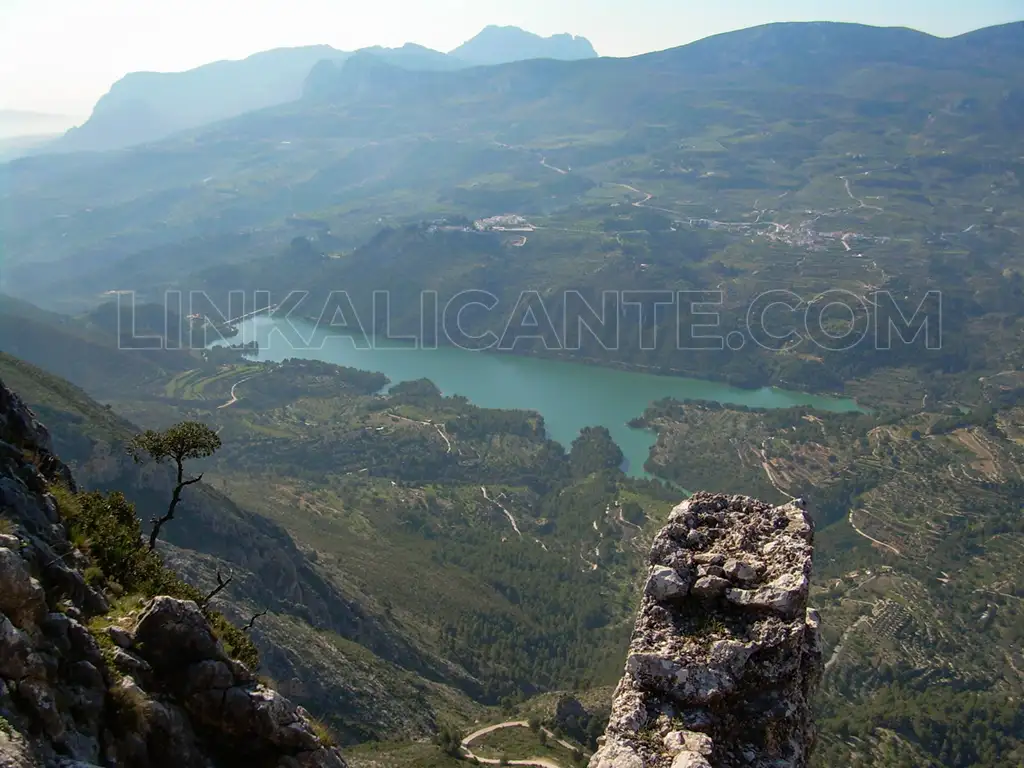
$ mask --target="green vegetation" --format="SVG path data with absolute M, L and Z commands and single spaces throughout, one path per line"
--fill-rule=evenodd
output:
M 149 732 L 149 726 L 147 709 L 148 699 L 144 692 L 137 688 L 118 685 L 109 688 L 108 695 L 114 718 L 115 727 L 123 733 L 138 733 L 144 735 Z
M 96 492 L 73 493 L 60 486 L 51 486 L 51 491 L 57 500 L 60 513 L 67 526 L 70 540 L 89 555 L 93 565 L 98 571 L 93 579 L 117 596 L 153 596 L 167 595 L 204 605 L 203 595 L 165 566 L 157 553 L 143 545 L 140 525 L 133 506 L 118 492 L 107 495 Z M 251 640 L 219 613 L 204 607 L 204 611 L 218 637 L 230 655 L 254 669 L 259 666 L 258 654 Z
M 446 755 L 458 758 L 462 753 L 461 745 L 464 734 L 459 730 L 443 725 L 434 738 L 434 742 Z
M 831 766 L 849 758 L 851 736 L 885 729 L 920 747 L 928 757 L 930 765 L 952 768 L 1018 768 L 1024 758 L 1020 735 L 1024 729 L 1024 715 L 1016 702 L 1004 696 L 961 690 L 912 689 L 897 684 L 882 690 L 866 704 L 825 720 L 823 724 L 827 733 L 836 740 L 825 744 L 816 756 L 818 764 Z M 897 756 L 887 764 L 901 768 L 919 768 L 921 762 L 915 762 L 907 755 Z
M 339 581 L 352 579 L 392 617 L 481 682 L 467 690 L 491 705 L 506 697 L 521 698 L 552 687 L 576 687 L 587 681 L 609 682 L 618 675 L 633 608 L 632 588 L 643 556 L 636 527 L 620 521 L 612 510 L 629 501 L 638 520 L 661 520 L 676 496 L 656 483 L 629 480 L 620 472 L 621 454 L 603 429 L 587 430 L 570 455 L 544 435 L 543 421 L 536 413 L 479 409 L 460 397 L 444 398 L 430 381 L 405 382 L 378 396 L 376 380 L 365 387 L 296 387 L 308 379 L 310 366 L 291 360 L 258 377 L 267 408 L 255 409 L 246 389 L 236 404 L 207 413 L 226 440 L 206 473 L 240 501 L 286 525 L 300 543 L 317 551 L 321 566 Z M 353 374 L 318 363 L 315 374 L 326 382 Z M 418 575 L 412 582 L 391 566 L 398 559 Z M 424 588 L 436 596 L 428 607 L 421 601 Z
M 1017 766 L 1023 750 L 1015 698 L 1024 693 L 1018 673 L 1024 630 L 1024 573 L 1021 555 L 1024 550 L 1024 444 L 1013 438 L 1021 417 L 1015 401 L 1002 389 L 1003 405 L 953 413 L 825 414 L 802 408 L 767 412 L 699 402 L 652 404 L 642 422 L 659 432 L 648 468 L 691 487 L 755 494 L 783 501 L 790 496 L 807 497 L 819 525 L 813 603 L 822 612 L 828 665 L 819 701 L 824 739 L 815 761 L 823 766 L 854 760 L 854 765 Z
M 4 224 L 6 286 L 76 311 L 125 286 L 154 301 L 172 290 L 268 292 L 272 303 L 307 290 L 305 302 L 277 310 L 363 330 L 381 329 L 374 291 L 389 290 L 390 334 L 421 334 L 421 292 L 436 291 L 440 307 L 467 288 L 492 292 L 500 309 L 467 308 L 461 329 L 474 337 L 518 327 L 535 334 L 505 351 L 760 386 L 847 392 L 873 412 L 832 416 L 802 408 L 772 412 L 695 403 L 656 402 L 638 423 L 659 433 L 646 469 L 677 487 L 809 499 L 819 526 L 813 602 L 823 611 L 828 665 L 820 701 L 824 730 L 818 764 L 1003 766 L 1020 760 L 1020 723 L 1004 705 L 1021 697 L 1024 463 L 1024 248 L 1024 108 L 1019 24 L 944 40 L 911 32 L 836 25 L 780 25 L 749 30 L 636 59 L 568 64 L 551 61 L 449 72 L 409 72 L 361 58 L 352 68 L 320 68 L 306 98 L 118 155 L 36 157 L 0 168 L 0 186 L 17 189 Z M 29 392 L 61 455 L 107 491 L 122 484 L 144 514 L 163 514 L 167 499 L 132 470 L 108 461 L 136 431 L 118 412 L 156 431 L 183 420 L 209 422 L 225 446 L 203 460 L 204 481 L 180 501 L 195 517 L 166 531 L 173 544 L 205 553 L 188 563 L 208 578 L 225 559 L 250 576 L 235 581 L 240 605 L 272 607 L 265 623 L 287 677 L 351 675 L 308 694 L 344 740 L 430 732 L 447 706 L 471 721 L 474 701 L 513 709 L 546 691 L 610 684 L 620 674 L 648 540 L 679 492 L 622 476 L 622 454 L 601 428 L 585 430 L 569 447 L 550 442 L 536 413 L 480 409 L 421 380 L 383 391 L 385 377 L 309 361 L 253 362 L 233 350 L 117 349 L 187 320 L 187 340 L 233 329 L 209 307 L 140 306 L 131 318 L 110 302 L 79 316 L 57 315 L 6 298 L 0 305 L 0 346 L 113 402 L 117 414 L 39 370 L 0 354 L 0 376 Z M 660 313 L 618 305 L 570 350 L 550 351 L 520 297 L 541 294 L 552 319 L 590 306 L 600 316 L 604 291 L 704 291 L 722 337 L 738 332 L 742 348 L 678 349 L 679 330 L 710 321 L 688 303 Z M 92 583 L 150 585 L 150 562 L 125 556 L 127 507 L 105 495 L 83 502 L 78 536 L 108 564 L 87 574 Z M 941 291 L 942 344 L 885 342 L 885 330 Z M 436 743 L 356 749 L 353 765 L 443 766 L 455 763 Z M 380 703 L 370 680 L 383 672 L 403 701 L 375 720 L 365 714 Z M 485 219 L 508 212 L 527 220 L 518 233 L 497 229 Z M 789 308 L 758 303 L 782 289 Z M 598 719 L 574 724 L 581 744 Z M 852 317 L 831 299 L 853 302 Z
M 154 550 L 162 526 L 174 519 L 175 510 L 180 502 L 183 489 L 202 480 L 202 474 L 185 480 L 184 473 L 184 462 L 211 457 L 221 446 L 221 441 L 217 433 L 204 424 L 187 420 L 162 431 L 147 430 L 136 436 L 129 442 L 128 451 L 137 464 L 146 456 L 158 464 L 168 460 L 172 461 L 176 470 L 176 479 L 171 499 L 166 512 L 162 517 L 154 519 L 149 541 L 149 549 Z
M 325 746 L 333 747 L 338 745 L 337 738 L 329 726 L 321 720 L 317 718 L 310 718 L 310 723 L 316 735 Z
M 460 758 L 452 756 L 443 751 L 441 747 L 431 743 L 401 743 L 373 742 L 345 750 L 345 761 L 353 768 L 464 768 L 468 764 Z
M 564 746 L 556 739 L 548 736 L 545 730 L 518 727 L 500 729 L 474 740 L 471 747 L 473 754 L 483 759 L 491 758 L 526 759 L 536 757 L 545 758 L 567 767 L 580 764 L 574 760 L 574 750 Z
M 596 472 L 615 470 L 621 467 L 624 461 L 624 457 L 621 450 L 614 442 L 606 427 L 586 427 L 572 444 L 569 458 L 572 474 L 576 477 L 586 477 Z

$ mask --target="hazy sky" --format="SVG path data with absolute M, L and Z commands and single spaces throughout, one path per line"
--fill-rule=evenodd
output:
M 516 25 L 543 35 L 565 32 L 587 36 L 602 55 L 624 56 L 672 47 L 719 32 L 775 21 L 796 20 L 838 20 L 890 26 L 908 26 L 946 36 L 993 24 L 1024 19 L 1024 0 L 365 0 L 357 3 L 347 0 L 0 0 L 0 109 L 23 109 L 84 115 L 113 82 L 132 70 L 176 71 L 216 60 L 240 58 L 270 48 L 322 43 L 346 50 L 377 44 L 395 47 L 409 41 L 448 51 L 489 24 Z

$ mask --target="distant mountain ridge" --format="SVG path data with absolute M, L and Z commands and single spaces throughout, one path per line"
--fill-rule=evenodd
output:
M 124 76 L 98 101 L 89 120 L 47 146 L 47 150 L 60 152 L 113 150 L 156 141 L 173 134 L 300 98 L 307 78 L 318 64 L 337 65 L 354 56 L 371 56 L 393 66 L 409 70 L 446 71 L 478 65 L 490 65 L 537 58 L 574 60 L 598 56 L 587 39 L 566 34 L 545 38 L 514 27 L 490 26 L 449 54 L 411 43 L 396 49 L 374 46 L 347 53 L 327 45 L 276 49 L 258 53 L 242 60 L 213 62 L 188 71 L 172 73 L 136 72 Z
M 569 34 L 559 34 L 545 38 L 513 26 L 499 26 L 491 25 L 482 30 L 477 36 L 450 51 L 450 55 L 474 65 L 493 65 L 528 59 L 545 58 L 564 60 L 577 60 L 598 57 L 597 52 L 586 38 Z
M 71 130 L 48 148 L 60 152 L 115 149 L 158 140 L 177 132 L 292 100 L 301 93 L 301 82 L 318 61 L 349 55 L 328 45 L 267 50 L 239 61 L 219 61 L 180 73 L 134 72 L 117 81 L 97 103 L 89 120 L 79 127 Z

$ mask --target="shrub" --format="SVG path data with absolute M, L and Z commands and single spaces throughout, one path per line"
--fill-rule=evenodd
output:
M 83 576 L 86 583 L 88 585 L 95 588 L 101 588 L 104 584 L 106 577 L 102 569 L 97 566 L 91 566 L 85 569 Z
M 337 747 L 338 743 L 334 733 L 326 723 L 319 719 L 311 716 L 309 719 L 310 726 L 318 738 L 325 747 Z
M 164 565 L 159 554 L 145 546 L 134 506 L 119 491 L 105 495 L 98 492 L 72 493 L 61 485 L 50 487 L 72 541 L 91 558 L 92 564 L 85 572 L 86 582 L 93 586 L 104 586 L 114 594 L 139 595 L 146 598 L 165 595 L 202 604 L 203 595 Z M 203 611 L 216 635 L 229 655 L 252 669 L 259 667 L 258 651 L 248 636 L 219 613 L 204 607 Z
M 447 754 L 454 757 L 458 757 L 462 755 L 461 744 L 463 736 L 459 731 L 449 726 L 443 725 L 440 729 L 434 740 L 437 745 Z

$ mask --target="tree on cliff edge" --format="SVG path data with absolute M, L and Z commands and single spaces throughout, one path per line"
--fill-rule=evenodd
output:
M 149 549 L 154 550 L 161 529 L 164 524 L 174 519 L 175 510 L 180 501 L 182 490 L 187 486 L 199 482 L 203 475 L 185 479 L 184 465 L 187 460 L 209 457 L 221 447 L 221 441 L 217 433 L 203 423 L 186 420 L 163 431 L 148 430 L 134 437 L 128 447 L 128 452 L 136 462 L 142 462 L 147 455 L 158 464 L 171 459 L 176 467 L 176 484 L 166 514 L 152 520 L 153 526 L 150 536 Z

